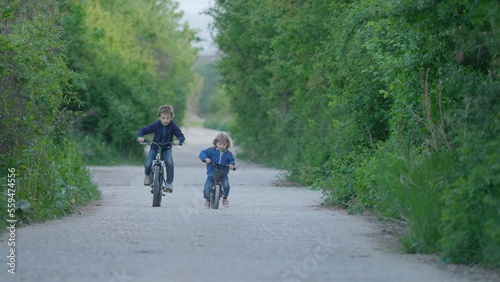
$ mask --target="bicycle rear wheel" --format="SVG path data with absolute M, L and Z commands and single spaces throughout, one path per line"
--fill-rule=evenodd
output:
M 161 204 L 162 194 L 161 187 L 161 183 L 160 166 L 156 165 L 155 167 L 154 165 L 153 176 L 153 201 L 152 206 L 155 207 L 159 207 Z
M 218 209 L 219 205 L 220 195 L 220 189 L 221 191 L 220 183 L 215 183 L 213 184 L 212 185 L 212 195 L 210 203 L 212 209 Z

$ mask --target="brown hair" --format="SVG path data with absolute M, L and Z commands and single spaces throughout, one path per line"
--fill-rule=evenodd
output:
M 171 116 L 172 119 L 174 116 L 174 110 L 172 106 L 168 105 L 163 105 L 159 107 L 158 112 L 158 116 L 160 116 L 162 114 L 166 114 Z
M 223 132 L 221 132 L 217 134 L 213 141 L 213 145 L 216 146 L 217 142 L 222 142 L 227 144 L 227 148 L 226 149 L 230 148 L 232 144 L 231 140 L 228 134 Z

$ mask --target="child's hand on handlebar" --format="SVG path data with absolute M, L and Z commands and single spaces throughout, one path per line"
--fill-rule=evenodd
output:
M 137 142 L 141 143 L 145 141 L 146 140 L 142 137 L 138 137 L 140 138 L 137 138 Z
M 235 170 L 235 167 L 233 165 L 229 165 L 229 169 L 231 170 Z
M 175 140 L 174 142 L 173 140 L 173 145 L 176 146 L 178 146 L 180 144 L 179 140 Z
M 211 159 L 207 158 L 206 157 L 205 161 L 207 164 L 211 163 Z

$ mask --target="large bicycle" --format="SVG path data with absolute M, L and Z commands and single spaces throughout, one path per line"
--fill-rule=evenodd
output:
M 153 161 L 152 166 L 152 181 L 150 182 L 151 190 L 152 195 L 153 193 L 153 198 L 152 207 L 161 207 L 162 196 L 165 196 L 164 191 L 165 193 L 167 184 L 166 179 L 167 174 L 166 171 L 166 165 L 164 161 L 161 157 L 162 150 L 158 149 L 156 157 Z M 163 146 L 169 146 L 169 150 L 173 145 L 174 147 L 174 142 L 161 143 L 157 143 L 144 138 L 144 142 L 139 143 L 145 145 L 155 144 L 160 148 Z M 175 146 L 182 146 L 180 144 Z
M 222 180 L 229 172 L 229 167 L 228 165 L 213 163 L 206 164 L 213 167 L 213 178 L 209 192 L 209 199 L 210 203 L 209 205 L 211 209 L 218 209 L 219 205 L 220 199 L 224 193 L 223 189 Z M 236 167 L 231 170 L 236 171 Z

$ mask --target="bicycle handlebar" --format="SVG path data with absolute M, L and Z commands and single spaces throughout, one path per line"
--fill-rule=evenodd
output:
M 145 138 L 143 142 L 140 142 L 140 144 L 145 145 L 155 144 L 161 147 L 162 146 L 166 145 L 178 146 L 182 146 L 182 143 L 180 143 L 176 145 L 173 143 L 175 142 L 158 143 L 155 142 L 147 139 L 146 140 Z
M 207 164 L 208 165 L 216 167 L 222 167 L 229 168 L 229 165 L 220 164 L 206 163 L 206 161 L 204 160 L 200 160 L 203 162 Z M 236 167 L 232 167 L 234 168 L 231 170 L 236 171 Z

